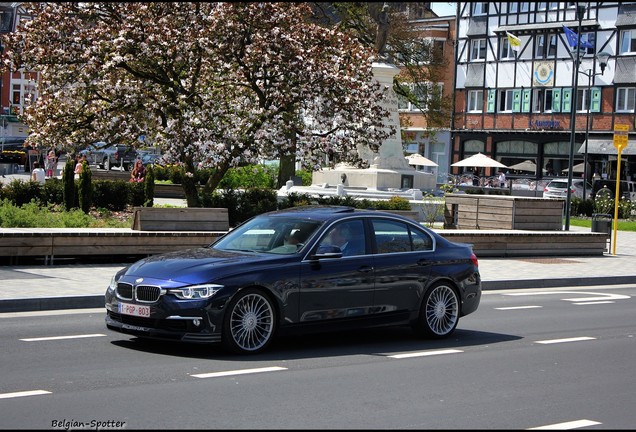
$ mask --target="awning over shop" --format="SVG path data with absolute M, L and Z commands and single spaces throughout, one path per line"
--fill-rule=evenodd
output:
M 617 155 L 618 153 L 617 149 L 614 145 L 612 139 L 597 139 L 593 140 L 588 140 L 587 153 L 590 154 L 594 154 Z M 627 146 L 622 151 L 621 155 L 636 155 L 636 141 L 630 139 Z M 578 153 L 583 154 L 585 153 L 585 142 L 579 147 Z

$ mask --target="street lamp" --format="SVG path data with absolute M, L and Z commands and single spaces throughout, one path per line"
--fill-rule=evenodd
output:
M 569 152 L 569 164 L 567 188 L 565 216 L 565 225 L 564 229 L 568 231 L 570 227 L 571 190 L 572 188 L 574 151 L 576 128 L 576 111 L 578 91 L 578 82 L 580 55 L 580 42 L 582 22 L 584 14 L 586 9 L 585 5 L 577 4 L 576 11 L 576 17 L 578 22 L 577 31 L 577 40 L 575 56 L 573 59 L 573 92 L 571 106 L 571 117 L 570 121 L 571 127 L 570 145 Z
M 587 171 L 588 161 L 588 148 L 589 130 L 590 110 L 591 106 L 590 97 L 591 88 L 594 77 L 603 75 L 609 59 L 610 54 L 606 52 L 601 52 L 597 54 L 596 58 L 599 64 L 601 72 L 593 72 L 593 69 L 588 69 L 587 72 L 583 71 L 578 71 L 588 77 L 587 102 L 586 131 L 585 135 L 584 158 L 584 170 L 583 195 L 583 199 L 586 199 L 586 189 L 588 173 Z

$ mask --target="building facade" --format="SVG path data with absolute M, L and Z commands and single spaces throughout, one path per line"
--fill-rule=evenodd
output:
M 636 3 L 624 2 L 482 2 L 459 2 L 457 6 L 457 44 L 455 52 L 455 93 L 452 126 L 452 143 L 451 164 L 480 151 L 506 165 L 508 178 L 531 181 L 538 185 L 556 177 L 568 176 L 572 157 L 573 176 L 616 178 L 618 151 L 613 142 L 615 127 L 625 125 L 634 131 L 636 96 Z M 636 141 L 629 140 L 628 146 L 622 150 L 620 178 L 630 180 L 636 177 Z M 581 45 L 576 47 L 576 35 L 568 40 L 567 28 L 580 35 Z M 494 175 L 494 169 L 485 169 L 480 175 Z M 454 174 L 461 174 L 465 168 L 452 168 Z
M 0 139 L 12 139 L 16 137 L 25 138 L 28 134 L 28 127 L 19 121 L 17 115 L 23 112 L 24 108 L 30 101 L 34 101 L 37 97 L 37 81 L 39 77 L 37 72 L 19 71 L 17 72 L 5 72 L 0 75 L 0 112 L 1 130 Z M 12 33 L 21 19 L 30 19 L 21 6 L 21 3 L 8 3 L 0 2 L 0 34 Z
M 403 13 L 407 14 L 410 30 L 416 35 L 414 39 L 426 45 L 443 59 L 441 68 L 434 75 L 441 77 L 435 82 L 426 83 L 440 91 L 444 99 L 452 100 L 454 91 L 455 55 L 456 31 L 457 27 L 455 16 L 438 17 L 430 8 L 430 3 L 391 3 L 392 7 Z M 423 171 L 435 173 L 437 178 L 437 183 L 445 183 L 448 176 L 451 150 L 451 115 L 446 118 L 443 125 L 432 126 L 428 124 L 427 119 L 423 112 L 417 107 L 405 100 L 398 99 L 398 109 L 401 121 L 402 142 L 406 154 L 420 154 L 436 163 L 438 167 L 418 167 Z M 395 64 L 400 65 L 399 59 L 395 59 Z

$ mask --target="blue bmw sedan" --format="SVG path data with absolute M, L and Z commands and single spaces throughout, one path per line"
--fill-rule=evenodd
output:
M 481 296 L 481 281 L 477 259 L 470 245 L 450 242 L 431 230 L 412 220 L 392 213 L 338 206 L 304 206 L 257 215 L 235 228 L 209 246 L 147 257 L 134 263 L 115 274 L 105 294 L 107 329 L 138 337 L 200 343 L 219 343 L 232 353 L 252 354 L 264 351 L 277 335 L 392 325 L 410 325 L 417 335 L 430 338 L 445 338 L 453 333 L 461 317 L 477 310 Z

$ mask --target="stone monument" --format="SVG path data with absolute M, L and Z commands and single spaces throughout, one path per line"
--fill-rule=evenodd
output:
M 345 187 L 375 189 L 379 190 L 398 189 L 434 189 L 436 185 L 436 176 L 432 174 L 418 171 L 409 165 L 405 157 L 401 139 L 397 96 L 393 90 L 393 77 L 400 71 L 398 67 L 389 63 L 381 62 L 374 62 L 372 66 L 374 79 L 387 88 L 384 98 L 381 103 L 390 114 L 384 121 L 385 128 L 395 127 L 396 133 L 384 140 L 376 154 L 367 147 L 360 144 L 357 149 L 360 158 L 367 161 L 369 168 L 358 168 L 345 164 L 338 164 L 333 168 L 327 168 L 313 173 L 312 180 L 313 185 L 326 185 L 335 186 L 341 184 Z

